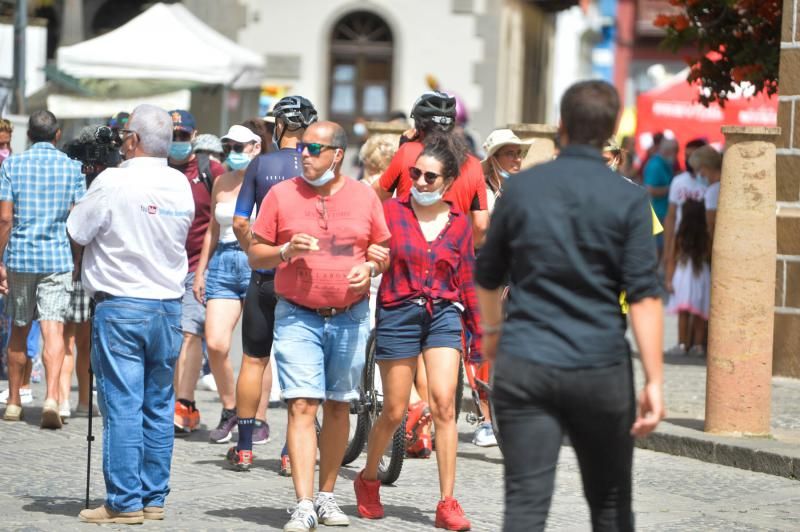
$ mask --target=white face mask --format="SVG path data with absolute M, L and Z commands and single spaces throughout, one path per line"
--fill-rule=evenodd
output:
M 353 131 L 354 135 L 358 137 L 362 137 L 367 135 L 367 128 L 364 123 L 358 122 L 353 125 Z
M 443 198 L 444 192 L 444 186 L 435 191 L 427 192 L 419 191 L 416 186 L 412 186 L 411 193 L 414 200 L 421 206 L 430 206 L 435 204 Z
M 338 151 L 338 148 L 334 154 L 334 161 L 328 169 L 324 172 L 322 176 L 314 180 L 309 180 L 303 173 L 301 176 L 305 182 L 314 187 L 319 187 L 323 186 L 328 183 L 335 178 L 335 174 L 333 169 L 336 163 L 335 160 L 335 156 Z

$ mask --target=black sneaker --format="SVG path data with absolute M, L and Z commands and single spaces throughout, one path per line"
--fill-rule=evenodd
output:
M 228 413 L 223 410 L 220 421 L 216 429 L 212 430 L 210 433 L 210 442 L 221 444 L 231 441 L 233 429 L 237 427 L 238 419 L 236 415 Z

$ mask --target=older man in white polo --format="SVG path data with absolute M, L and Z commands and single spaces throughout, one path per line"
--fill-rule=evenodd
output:
M 99 406 L 103 417 L 103 470 L 107 493 L 105 505 L 80 512 L 80 521 L 94 523 L 142 523 L 144 519 L 163 519 L 165 498 L 168 493 L 174 434 L 172 425 L 174 406 L 173 374 L 182 339 L 180 323 L 184 279 L 188 269 L 185 243 L 194 215 L 194 202 L 189 184 L 183 174 L 167 165 L 172 135 L 172 119 L 166 111 L 150 105 L 140 105 L 133 111 L 126 129 L 120 130 L 123 140 L 121 151 L 125 160 L 120 167 L 106 170 L 96 178 L 85 197 L 75 206 L 66 223 L 71 239 L 85 248 L 82 270 L 83 285 L 96 302 L 91 362 L 97 381 Z

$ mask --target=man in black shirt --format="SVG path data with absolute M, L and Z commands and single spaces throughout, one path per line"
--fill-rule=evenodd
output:
M 485 243 L 477 260 L 476 279 L 482 314 L 484 355 L 495 360 L 494 390 L 496 412 L 505 460 L 506 492 L 505 531 L 543 531 L 551 500 L 559 450 L 564 433 L 568 435 L 579 461 L 594 530 L 632 530 L 631 475 L 634 437 L 649 434 L 664 416 L 663 397 L 662 344 L 663 316 L 651 211 L 646 191 L 621 177 L 607 167 L 600 151 L 615 129 L 620 103 L 615 89 L 603 81 L 586 81 L 570 86 L 561 102 L 560 143 L 564 147 L 556 160 L 513 176 L 497 204 Z M 638 343 L 646 379 L 637 417 L 629 346 L 625 338 L 626 322 L 618 304 L 621 291 L 627 292 L 632 328 Z M 500 293 L 507 277 L 512 282 L 504 319 Z

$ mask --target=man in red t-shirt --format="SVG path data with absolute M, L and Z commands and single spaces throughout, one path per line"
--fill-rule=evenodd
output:
M 328 525 L 347 525 L 350 521 L 333 499 L 334 486 L 349 436 L 349 401 L 359 398 L 358 388 L 365 360 L 364 356 L 369 330 L 368 292 L 371 278 L 379 274 L 384 265 L 367 260 L 367 248 L 372 245 L 387 246 L 390 237 L 380 201 L 372 191 L 340 173 L 346 142 L 344 130 L 333 122 L 319 122 L 309 126 L 297 148 L 302 154 L 303 175 L 274 184 L 263 201 L 253 228 L 254 237 L 249 252 L 251 268 L 276 269 L 275 292 L 279 299 L 275 312 L 273 348 L 283 397 L 289 404 L 287 439 L 293 480 L 298 502 L 287 529 L 315 529 L 317 522 Z M 319 492 L 312 502 L 317 443 L 314 421 L 320 400 L 324 414 L 319 446 L 320 457 Z
M 182 320 L 183 340 L 175 373 L 175 384 L 176 394 L 174 426 L 177 435 L 187 434 L 198 428 L 200 416 L 194 402 L 194 392 L 198 373 L 202 364 L 202 342 L 205 326 L 205 307 L 194 298 L 192 287 L 204 237 L 210 220 L 211 190 L 214 179 L 225 172 L 225 168 L 217 162 L 209 159 L 207 155 L 195 155 L 192 150 L 192 143 L 197 134 L 194 117 L 186 110 L 175 110 L 170 112 L 173 122 L 173 141 L 170 149 L 169 160 L 170 166 L 184 173 L 189 181 L 195 204 L 195 216 L 187 237 L 186 246 L 189 268 L 185 283 L 185 292 L 182 302 Z
M 431 91 L 423 94 L 414 105 L 412 116 L 415 121 L 415 130 L 416 138 L 403 143 L 392 159 L 389 166 L 379 180 L 372 184 L 382 201 L 388 199 L 394 194 L 399 198 L 404 198 L 409 194 L 412 184 L 408 169 L 414 165 L 422 150 L 425 136 L 435 134 L 445 134 L 452 135 L 452 129 L 455 123 L 456 108 L 455 98 L 439 92 Z M 488 227 L 489 217 L 485 182 L 482 168 L 478 159 L 467 152 L 466 143 L 463 148 L 465 158 L 458 177 L 445 196 L 445 200 L 453 204 L 459 211 L 469 214 L 472 221 L 473 239 L 477 246 L 481 243 Z M 452 138 L 454 147 L 457 147 L 456 138 Z

